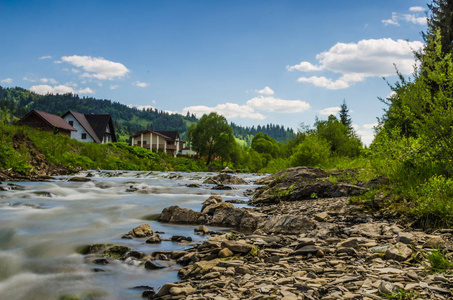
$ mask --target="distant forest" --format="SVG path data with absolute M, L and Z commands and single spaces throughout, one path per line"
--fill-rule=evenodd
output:
M 170 114 L 164 111 L 156 109 L 148 109 L 140 110 L 135 108 L 131 108 L 123 104 L 104 99 L 101 100 L 90 97 L 81 97 L 72 94 L 42 95 L 38 95 L 20 87 L 10 88 L 4 88 L 0 86 L 0 120 L 11 123 L 23 116 L 33 109 L 35 109 L 58 115 L 62 115 L 69 110 L 75 111 L 86 114 L 92 113 L 97 114 L 111 114 L 117 135 L 118 141 L 129 141 L 129 137 L 138 131 L 146 129 L 163 130 L 174 130 L 179 131 L 183 138 L 186 138 L 188 129 L 190 125 L 196 123 L 198 120 L 194 115 L 189 113 L 185 116 L 178 114 Z M 277 125 L 270 124 L 256 127 L 244 127 L 231 123 L 235 137 L 245 141 L 249 146 L 253 136 L 259 132 L 267 134 L 278 141 L 282 141 L 294 136 L 292 129 Z

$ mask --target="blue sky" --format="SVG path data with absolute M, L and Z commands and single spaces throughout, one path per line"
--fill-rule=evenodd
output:
M 60 93 L 71 92 L 100 99 L 107 99 L 134 106 L 149 106 L 172 112 L 201 114 L 216 111 L 226 116 L 228 120 L 244 126 L 273 123 L 298 130 L 301 123 L 312 125 L 317 117 L 325 120 L 329 113 L 336 113 L 344 98 L 347 102 L 355 128 L 366 144 L 372 140 L 372 128 L 385 106 L 377 98 L 389 96 L 391 91 L 382 77 L 393 83 L 396 79 L 393 64 L 404 74 L 411 75 L 415 61 L 411 52 L 422 47 L 421 31 L 426 30 L 426 2 L 417 0 L 379 1 L 356 0 L 346 1 L 237 1 L 140 1 L 0 1 L 0 85 L 6 87 L 20 86 L 38 93 Z

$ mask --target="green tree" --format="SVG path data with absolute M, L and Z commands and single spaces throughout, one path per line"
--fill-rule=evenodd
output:
M 340 121 L 343 125 L 347 127 L 351 132 L 352 130 L 352 120 L 348 113 L 349 113 L 349 109 L 347 107 L 346 102 L 344 99 L 343 102 L 341 106 L 339 107 L 341 108 L 339 113 Z
M 217 156 L 224 160 L 228 160 L 230 152 L 235 148 L 235 141 L 231 128 L 224 117 L 212 111 L 209 115 L 203 115 L 201 119 L 195 125 L 191 125 L 188 132 L 189 140 L 192 144 L 192 148 L 201 156 L 206 156 L 207 160 L 206 164 L 209 165 L 214 157 Z
M 440 40 L 442 47 L 442 53 L 446 54 L 452 51 L 453 47 L 453 1 L 449 0 L 433 0 L 432 4 L 428 4 L 428 8 L 431 10 L 431 14 L 428 20 L 428 29 L 426 33 L 422 33 L 424 39 L 428 46 L 430 45 L 429 40 L 436 36 L 437 30 L 440 30 L 441 40 Z

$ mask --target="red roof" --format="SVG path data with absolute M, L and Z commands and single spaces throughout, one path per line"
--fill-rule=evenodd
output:
M 56 115 L 36 110 L 32 110 L 32 111 L 22 118 L 19 122 L 24 119 L 30 116 L 31 115 L 35 114 L 47 123 L 53 127 L 72 131 L 76 131 L 76 129 L 60 117 Z

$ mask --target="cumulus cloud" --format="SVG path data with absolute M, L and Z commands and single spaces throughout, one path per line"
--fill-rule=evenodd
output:
M 373 128 L 378 126 L 380 124 L 378 123 L 374 123 L 370 124 L 365 124 L 364 123 L 363 128 L 368 129 L 373 129 Z
M 41 60 L 48 59 L 52 59 L 52 56 L 48 55 L 44 56 L 38 58 Z
M 0 80 L 0 83 L 4 83 L 9 84 L 13 82 L 13 79 L 9 78 L 5 78 L 5 79 Z
M 270 87 L 266 86 L 266 87 L 260 90 L 255 90 L 257 93 L 265 95 L 273 95 L 275 93 Z
M 342 109 L 340 107 L 330 107 L 323 109 L 318 112 L 322 115 L 328 115 L 326 116 L 335 115 Z
M 424 12 L 426 10 L 422 7 L 418 6 L 413 6 L 415 7 L 410 7 L 409 10 L 413 14 L 407 14 L 395 12 L 392 12 L 392 17 L 389 19 L 385 19 L 381 21 L 384 25 L 388 26 L 389 25 L 400 26 L 400 22 L 402 21 L 419 25 L 426 25 L 427 23 L 427 17 L 422 15 L 421 17 L 418 13 Z
M 43 83 L 47 83 L 56 84 L 59 83 L 53 78 L 42 78 L 39 80 Z
M 321 67 L 317 66 L 314 65 L 308 62 L 304 61 L 299 64 L 291 66 L 286 66 L 287 70 L 292 71 L 296 70 L 304 72 L 314 71 L 318 71 L 322 69 Z
M 422 12 L 426 10 L 426 9 L 420 6 L 413 6 L 415 7 L 411 7 L 410 6 L 409 11 L 414 12 Z
M 120 85 L 111 85 L 110 84 L 109 89 L 114 90 L 120 87 L 118 86 Z
M 299 100 L 288 100 L 278 99 L 270 96 L 266 97 L 262 96 L 258 96 L 260 97 L 255 97 L 251 99 L 246 102 L 246 106 L 255 109 L 263 111 L 285 113 L 292 113 L 307 111 L 310 107 L 309 103 Z
M 413 71 L 414 60 L 413 51 L 418 51 L 423 47 L 423 43 L 419 41 L 410 42 L 399 39 L 395 41 L 389 38 L 377 39 L 362 40 L 357 43 L 337 43 L 327 51 L 315 55 L 319 65 L 314 68 L 300 67 L 301 65 L 308 66 L 309 62 L 303 62 L 297 65 L 291 66 L 287 66 L 287 70 L 299 70 L 306 71 L 317 70 L 329 71 L 342 75 L 337 79 L 331 79 L 324 76 L 300 77 L 297 81 L 309 83 L 329 89 L 341 89 L 346 88 L 369 77 L 378 77 L 395 75 L 394 63 L 402 74 L 411 74 Z
M 28 77 L 24 76 L 22 79 L 25 81 L 35 82 L 37 81 Z
M 132 84 L 132 85 L 140 87 L 144 87 L 143 88 L 148 86 L 148 84 L 144 82 L 137 81 L 133 83 Z
M 30 91 L 40 95 L 53 94 L 65 94 L 69 93 L 74 94 L 92 94 L 95 92 L 89 88 L 80 89 L 78 90 L 74 90 L 73 87 L 64 85 L 51 86 L 49 85 L 35 85 L 30 88 Z
M 61 57 L 62 61 L 73 65 L 73 66 L 81 68 L 86 72 L 82 74 L 82 77 L 95 78 L 101 80 L 110 80 L 122 78 L 130 72 L 124 65 L 120 63 L 107 60 L 101 57 L 82 56 L 75 55 L 71 56 L 65 56 Z
M 257 119 L 262 120 L 266 118 L 265 116 L 260 113 L 256 112 L 253 108 L 246 105 L 240 105 L 233 103 L 226 103 L 224 104 L 219 104 L 215 107 L 201 106 L 193 106 L 187 107 L 182 109 L 182 114 L 187 114 L 187 112 L 193 113 L 198 116 L 202 116 L 204 114 L 208 114 L 212 112 L 216 112 L 221 115 L 228 119 L 231 118 L 242 118 Z

